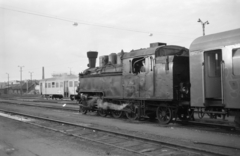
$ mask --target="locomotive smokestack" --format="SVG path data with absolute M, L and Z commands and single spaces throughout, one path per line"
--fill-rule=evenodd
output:
M 96 59 L 98 55 L 98 52 L 94 51 L 90 51 L 86 53 L 88 54 L 87 55 L 89 60 L 89 66 L 88 64 L 89 68 L 95 68 L 96 64 Z

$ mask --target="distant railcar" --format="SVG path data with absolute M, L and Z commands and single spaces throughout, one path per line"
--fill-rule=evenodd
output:
M 69 98 L 72 100 L 76 99 L 78 98 L 77 87 L 78 87 L 79 81 L 78 77 L 74 75 L 69 75 L 67 76 L 58 77 L 52 78 L 44 79 L 40 81 L 40 94 L 47 98 L 56 98 L 60 99 L 65 98 Z
M 193 118 L 194 112 L 198 112 L 199 117 L 202 118 L 204 114 L 208 114 L 211 118 L 224 117 L 233 113 L 239 119 L 240 101 L 240 29 L 200 37 L 193 41 L 190 47 L 190 50 L 184 47 L 173 45 L 167 45 L 164 43 L 152 43 L 149 48 L 136 50 L 129 52 L 121 52 L 117 54 L 113 53 L 108 56 L 99 56 L 99 67 L 95 66 L 96 60 L 98 53 L 89 51 L 87 54 L 89 59 L 89 68 L 78 75 L 81 80 L 79 87 L 79 95 L 81 95 L 81 106 L 85 113 L 89 110 L 96 110 L 102 115 L 108 111 L 112 112 L 115 117 L 119 117 L 124 111 L 128 118 L 135 119 L 147 116 L 151 118 L 157 117 L 160 123 L 168 124 L 174 118 L 178 118 L 182 120 L 189 120 Z M 100 99 L 106 106 L 106 103 L 117 105 L 127 104 L 127 107 L 123 109 L 113 109 L 113 107 L 108 107 L 100 108 L 94 99 Z M 89 104 L 91 100 L 97 104 Z

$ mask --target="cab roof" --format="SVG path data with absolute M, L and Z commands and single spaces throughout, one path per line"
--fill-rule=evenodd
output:
M 217 47 L 231 45 L 235 44 L 239 44 L 240 42 L 240 28 L 239 28 L 237 29 L 236 29 L 228 31 L 218 33 L 204 36 L 198 38 L 194 40 L 190 46 L 190 52 L 197 51 L 206 50 L 204 49 L 209 49 Z
M 175 55 L 179 55 L 188 56 L 188 49 L 185 48 L 180 46 L 171 45 L 167 45 L 165 46 L 158 46 L 150 48 L 136 50 L 132 50 L 132 51 L 128 53 L 124 53 L 123 59 L 124 57 L 124 59 L 128 58 L 132 58 L 136 57 L 149 55 L 164 56 Z

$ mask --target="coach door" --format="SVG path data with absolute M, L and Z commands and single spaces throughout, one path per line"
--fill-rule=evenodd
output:
M 68 81 L 64 81 L 64 97 L 68 97 L 69 94 Z
M 222 50 L 218 49 L 220 50 L 216 50 L 208 51 L 204 52 L 204 79 L 205 103 L 207 105 L 217 106 L 217 105 L 221 106 L 223 103 L 223 84 L 222 77 L 223 79 L 222 73 L 223 71 Z

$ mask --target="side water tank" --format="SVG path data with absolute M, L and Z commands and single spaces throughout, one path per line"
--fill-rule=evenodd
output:
M 121 65 L 122 61 L 121 63 L 122 52 L 118 52 L 120 53 L 117 53 L 117 64 L 120 65 Z
M 117 54 L 115 53 L 111 53 L 108 57 L 108 62 L 112 64 L 116 64 L 117 62 Z

